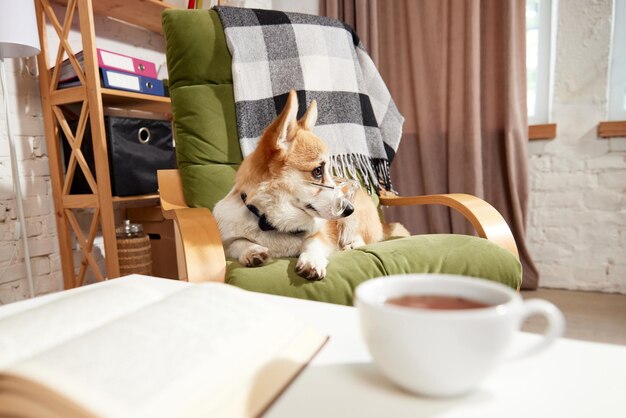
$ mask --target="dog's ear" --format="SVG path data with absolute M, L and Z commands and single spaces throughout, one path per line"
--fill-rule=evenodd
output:
M 289 142 L 293 139 L 292 131 L 297 125 L 298 99 L 295 90 L 290 90 L 288 97 L 287 102 L 283 110 L 279 116 L 278 135 L 276 140 L 276 144 L 278 148 L 286 150 L 289 146 Z
M 316 100 L 313 100 L 307 110 L 303 116 L 298 122 L 301 127 L 307 130 L 311 130 L 314 127 L 317 120 L 318 114 Z

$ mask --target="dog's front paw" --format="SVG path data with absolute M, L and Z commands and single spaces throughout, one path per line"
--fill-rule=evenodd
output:
M 299 258 L 296 265 L 296 271 L 298 275 L 309 280 L 320 280 L 326 276 L 326 267 L 329 261 L 324 257 L 312 255 L 306 253 L 302 253 Z
M 343 251 L 351 250 L 352 249 L 356 249 L 364 246 L 367 244 L 359 237 L 353 240 L 353 241 L 342 246 L 341 249 Z
M 270 256 L 269 249 L 258 245 L 257 245 L 244 252 L 239 258 L 239 262 L 247 267 L 255 267 L 260 266 L 264 264 L 269 260 Z

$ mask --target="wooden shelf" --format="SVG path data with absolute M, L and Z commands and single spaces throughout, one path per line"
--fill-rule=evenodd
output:
M 176 7 L 157 0 L 136 0 L 132 1 L 126 0 L 97 0 L 93 1 L 93 14 L 110 17 L 141 27 L 145 28 L 153 32 L 162 34 L 162 26 L 161 15 L 162 11 Z M 63 5 L 67 5 L 67 0 L 54 0 L 54 2 Z
M 112 197 L 112 202 L 116 208 L 128 208 L 132 207 L 134 208 L 138 207 L 155 206 L 159 203 L 159 194 L 148 194 L 150 195 L 128 196 L 122 197 L 116 196 Z
M 169 97 L 151 95 L 121 90 L 101 88 L 103 105 L 109 107 L 113 107 L 159 113 L 171 114 L 171 101 Z M 53 91 L 50 95 L 51 104 L 58 105 L 82 102 L 87 95 L 85 86 L 78 86 L 65 89 Z
M 98 206 L 98 199 L 96 194 L 77 194 L 75 195 L 63 195 L 63 201 L 64 207 L 73 209 L 80 208 L 92 208 Z M 111 201 L 117 206 L 122 206 L 150 204 L 158 203 L 159 198 L 159 194 L 150 194 L 146 195 L 125 196 L 123 197 L 117 196 L 112 196 Z
M 159 194 L 150 194 L 148 195 L 126 196 L 122 197 L 116 196 L 112 197 L 112 201 L 116 203 L 133 202 L 137 202 L 147 200 L 155 200 L 159 198 Z
M 125 108 L 131 108 L 134 110 L 138 110 L 159 113 L 171 113 L 171 101 L 169 97 L 158 96 L 113 89 L 102 88 L 103 105 L 107 106 Z

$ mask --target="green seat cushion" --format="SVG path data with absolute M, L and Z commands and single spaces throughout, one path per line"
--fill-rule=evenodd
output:
M 439 273 L 463 275 L 494 280 L 516 289 L 521 285 L 521 264 L 510 252 L 484 239 L 471 236 L 443 234 L 415 236 L 372 244 L 356 250 L 337 252 L 331 256 L 327 270 L 327 275 L 323 280 L 311 282 L 297 275 L 295 269 L 297 258 L 276 259 L 263 266 L 250 268 L 232 260 L 228 262 L 226 281 L 232 285 L 253 291 L 346 305 L 352 305 L 354 290 L 358 284 L 368 279 L 388 275 L 410 273 Z

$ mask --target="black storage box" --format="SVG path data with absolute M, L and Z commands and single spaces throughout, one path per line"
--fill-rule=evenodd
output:
M 171 125 L 170 121 L 117 117 L 109 116 L 104 118 L 107 141 L 108 154 L 112 193 L 115 196 L 126 196 L 157 193 L 158 188 L 156 173 L 158 169 L 170 169 L 176 167 L 175 151 L 173 145 Z M 81 148 L 91 172 L 95 175 L 93 148 L 89 123 L 88 122 Z M 77 166 L 70 190 L 70 194 L 88 194 L 92 193 L 84 175 L 77 164 Z M 71 149 L 65 138 L 62 142 L 66 169 L 69 162 Z M 62 136 L 64 131 L 60 130 Z

